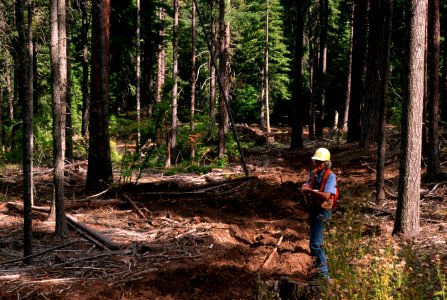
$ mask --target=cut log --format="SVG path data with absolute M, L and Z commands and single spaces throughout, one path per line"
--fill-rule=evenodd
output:
M 322 287 L 318 283 L 304 280 L 302 281 L 295 280 L 291 280 L 285 277 L 281 277 L 278 283 L 278 286 L 280 299 L 287 300 L 304 300 L 321 299 Z

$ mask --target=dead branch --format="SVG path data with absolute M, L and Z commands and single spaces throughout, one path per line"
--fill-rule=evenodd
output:
M 67 169 L 75 167 L 82 165 L 87 164 L 87 161 L 80 161 L 73 163 L 64 165 L 64 168 Z M 47 169 L 39 171 L 34 171 L 33 174 L 36 175 L 40 175 L 47 174 L 53 172 L 54 168 L 51 168 Z
M 42 255 L 52 251 L 66 247 L 76 243 L 80 241 L 81 240 L 76 240 L 62 245 L 45 250 L 38 253 L 33 254 L 22 258 L 12 260 L 1 262 L 0 261 L 0 265 L 1 265 L 18 262 L 23 260 L 26 259 Z
M 107 189 L 97 194 L 92 195 L 87 197 L 86 200 L 92 199 L 100 196 L 108 192 L 109 190 L 110 192 L 110 188 Z
M 272 259 L 274 255 L 277 251 L 280 244 L 281 244 L 284 237 L 282 234 L 278 241 L 275 247 L 272 251 L 268 257 L 267 256 L 263 263 L 259 269 L 261 269 L 266 266 L 268 266 Z
M 189 230 L 189 231 L 178 235 L 173 238 L 177 239 L 180 239 L 182 237 L 192 233 L 196 232 L 196 228 L 195 228 L 191 230 Z
M 435 192 L 437 188 L 441 185 L 447 184 L 447 181 L 442 181 L 444 182 L 440 182 L 435 185 L 428 193 L 429 195 Z
M 57 264 L 53 265 L 57 267 L 68 265 L 71 264 L 78 262 L 85 261 L 87 260 L 100 258 L 112 255 L 115 252 L 106 252 L 108 253 L 104 253 L 97 255 L 89 257 L 83 257 L 79 259 L 75 260 L 71 260 L 63 263 Z
M 143 218 L 147 218 L 146 217 L 140 209 L 136 204 L 131 198 L 128 194 L 124 193 L 121 193 L 121 194 L 123 197 L 124 198 L 129 202 L 138 214 L 139 215 Z

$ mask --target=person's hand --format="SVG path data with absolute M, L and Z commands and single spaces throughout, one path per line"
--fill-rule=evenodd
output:
M 307 184 L 303 184 L 301 188 L 303 191 L 306 190 L 311 190 Z
M 313 191 L 312 190 L 307 184 L 303 184 L 301 190 L 304 193 L 310 195 L 308 194 L 312 194 Z

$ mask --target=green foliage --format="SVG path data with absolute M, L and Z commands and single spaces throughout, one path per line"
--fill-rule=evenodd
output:
M 245 5 L 241 5 L 238 10 L 231 13 L 233 28 L 238 33 L 233 36 L 236 47 L 234 54 L 234 71 L 236 75 L 236 82 L 235 99 L 241 98 L 244 100 L 235 100 L 241 102 L 245 100 L 250 100 L 249 104 L 243 108 L 253 108 L 251 112 L 244 110 L 241 117 L 239 110 L 234 110 L 235 118 L 245 119 L 249 123 L 257 122 L 260 106 L 253 105 L 255 99 L 260 97 L 263 85 L 265 58 L 265 12 L 266 14 L 265 1 L 251 1 Z M 290 99 L 290 81 L 289 77 L 291 58 L 291 54 L 286 44 L 282 18 L 283 8 L 279 1 L 269 1 L 269 83 L 271 108 L 275 108 L 275 103 Z M 253 93 L 252 97 L 248 97 L 247 92 Z
M 381 226 L 370 222 L 363 216 L 362 203 L 366 202 L 362 193 L 357 193 L 354 188 L 345 191 L 343 206 L 344 216 L 337 215 L 333 216 L 327 239 L 328 243 L 326 244 L 329 267 L 333 281 L 325 291 L 325 299 L 431 299 L 436 292 L 440 295 L 445 295 L 445 274 L 441 271 L 435 272 L 436 268 L 429 268 L 434 264 L 431 259 L 418 250 L 417 245 L 405 240 L 394 238 L 383 232 Z
M 238 112 L 234 118 L 236 122 L 251 123 L 256 122 L 260 117 L 260 107 L 259 94 L 255 87 L 251 85 L 247 85 L 237 91 L 237 97 L 232 101 L 231 106 L 233 111 Z

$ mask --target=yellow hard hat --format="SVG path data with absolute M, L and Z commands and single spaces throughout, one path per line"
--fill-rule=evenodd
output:
M 312 156 L 312 160 L 324 161 L 330 161 L 330 153 L 328 149 L 324 148 L 320 148 L 316 150 L 313 157 Z

